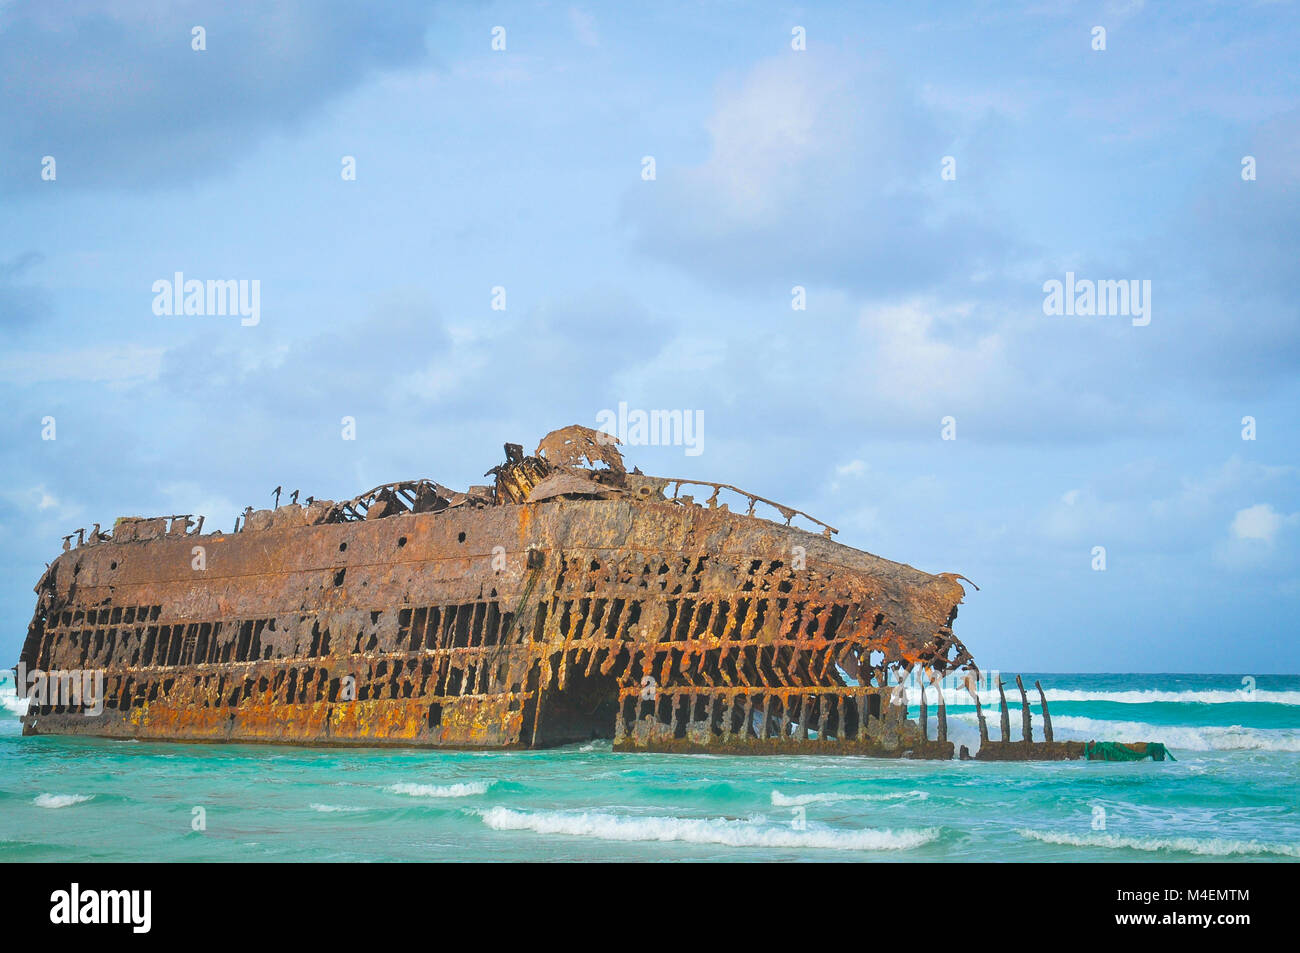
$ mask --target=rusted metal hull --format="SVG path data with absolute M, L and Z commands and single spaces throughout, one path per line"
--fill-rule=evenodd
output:
M 1027 744 L 1021 741 L 993 741 L 982 743 L 974 760 L 983 761 L 1041 761 L 1078 760 L 1083 758 L 1085 753 L 1085 742 L 1079 741 L 1049 742 L 1038 741 Z
M 159 521 L 122 522 L 111 538 L 97 531 L 55 560 L 38 586 L 38 605 L 20 661 L 26 671 L 102 671 L 105 698 L 100 712 L 37 692 L 24 719 L 24 731 L 160 740 L 531 748 L 606 737 L 620 750 L 847 753 L 894 757 L 952 757 L 941 716 L 936 738 L 908 715 L 893 684 L 915 669 L 940 676 L 972 663 L 950 629 L 964 590 L 955 575 L 932 575 L 832 542 L 829 526 L 819 535 L 715 505 L 719 484 L 707 506 L 664 494 L 665 481 L 624 473 L 616 450 L 598 451 L 614 468 L 590 472 L 555 460 L 571 440 L 547 456 L 524 457 L 511 445 L 494 487 L 457 494 L 431 482 L 393 484 L 344 504 L 315 503 L 247 514 L 243 532 L 200 534 Z
M 104 669 L 108 704 L 100 717 L 38 705 L 26 717 L 25 731 L 158 739 L 524 747 L 613 735 L 619 747 L 664 750 L 684 747 L 762 750 L 803 742 L 810 726 L 819 749 L 901 753 L 918 740 L 892 723 L 898 711 L 880 689 L 847 687 L 835 667 L 850 648 L 872 649 L 912 665 L 939 640 L 917 641 L 911 630 L 920 611 L 932 617 L 936 634 L 947 625 L 962 589 L 956 581 L 895 567 L 915 576 L 914 589 L 895 590 L 870 565 L 876 559 L 803 532 L 716 510 L 586 499 L 224 535 L 165 538 L 82 547 L 59 558 L 49 573 L 51 600 L 38 638 L 23 649 L 27 667 L 40 670 Z M 805 711 L 799 728 L 778 737 L 751 729 L 755 704 L 786 728 Z M 709 708 L 707 737 L 673 705 L 678 698 Z M 636 713 L 645 672 L 659 685 L 657 702 Z M 803 546 L 809 569 L 789 569 L 791 546 Z M 191 569 L 195 541 L 206 549 L 206 569 Z M 568 712 L 570 694 L 589 709 L 586 721 Z M 635 728 L 644 713 L 671 732 Z M 355 697 L 339 697 L 350 676 Z

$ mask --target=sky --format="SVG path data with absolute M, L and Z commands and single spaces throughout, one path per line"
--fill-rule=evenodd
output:
M 625 446 L 627 462 L 653 474 L 727 482 L 802 509 L 839 528 L 838 541 L 932 572 L 957 571 L 974 582 L 954 628 L 983 668 L 1018 671 L 1294 673 L 1300 566 L 1300 16 L 1295 3 L 624 3 L 72 2 L 55 5 L 0 0 L 0 653 L 15 661 L 34 605 L 32 588 L 68 533 L 124 515 L 195 513 L 227 531 L 246 506 L 271 506 L 273 487 L 341 500 L 388 481 L 426 477 L 457 487 L 482 482 L 509 440 L 531 450 L 546 432 L 617 408 L 683 410 L 704 421 L 700 445 Z M 257 316 L 156 313 L 156 282 L 186 279 L 257 282 Z M 1046 313 L 1047 288 L 1068 278 L 1143 288 L 1143 314 Z

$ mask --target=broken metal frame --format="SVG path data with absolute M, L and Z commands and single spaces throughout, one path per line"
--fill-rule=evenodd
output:
M 785 520 L 784 525 L 791 526 L 794 516 L 800 516 L 821 527 L 821 534 L 829 539 L 833 534 L 838 534 L 838 529 L 805 512 L 744 490 L 731 484 L 701 480 L 678 478 L 657 478 L 663 480 L 665 486 L 673 485 L 672 499 L 679 499 L 680 489 L 684 486 L 705 486 L 713 488 L 713 492 L 705 504 L 711 509 L 719 507 L 718 496 L 721 490 L 733 491 L 748 500 L 747 516 L 754 517 L 757 503 L 763 503 L 776 509 Z
M 989 761 L 1074 760 L 1085 757 L 1086 743 L 1079 741 L 1055 742 L 1046 697 L 1040 681 L 1034 683 L 1039 695 L 1044 725 L 1043 741 L 1034 741 L 1031 710 L 1022 678 L 1017 674 L 1016 683 L 1021 699 L 1022 735 L 1018 742 L 1010 738 L 1010 719 L 1004 686 L 1000 676 L 998 681 L 1000 725 L 1001 733 L 999 740 L 991 741 L 978 694 L 969 682 L 966 687 L 974 700 L 980 736 L 980 746 L 974 760 Z M 968 750 L 962 745 L 960 756 L 964 759 L 970 758 Z

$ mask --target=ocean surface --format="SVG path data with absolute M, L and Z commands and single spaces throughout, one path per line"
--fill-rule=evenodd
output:
M 1293 861 L 1300 857 L 1300 676 L 1259 676 L 1252 681 L 1230 675 L 1040 674 L 1047 696 L 1057 738 L 1164 742 L 1177 761 L 994 764 L 823 757 L 738 757 L 617 754 L 602 741 L 541 752 L 487 753 L 151 743 L 21 736 L 13 674 L 0 675 L 0 859 L 11 861 L 424 861 L 596 860 L 889 861 Z M 950 739 L 979 747 L 973 707 L 951 705 Z M 993 738 L 997 736 L 996 694 L 983 693 Z M 1021 720 L 1012 702 L 1013 738 Z

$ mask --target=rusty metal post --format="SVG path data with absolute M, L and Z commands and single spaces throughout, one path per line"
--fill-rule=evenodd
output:
M 1016 682 L 1021 696 L 1022 706 L 1022 729 L 1025 743 L 1032 743 L 1032 725 L 1030 708 L 1027 701 L 1027 697 L 1021 675 L 1016 675 Z
M 978 693 L 967 686 L 974 700 L 979 728 L 981 745 L 987 744 L 989 740 L 987 726 L 978 694 Z
M 1044 723 L 1044 740 L 1049 743 L 1053 742 L 1053 732 L 1049 713 L 1044 691 L 1043 690 L 1040 681 L 1036 680 L 1035 685 L 1039 693 Z
M 921 696 L 920 705 L 920 709 L 918 721 L 922 736 L 926 740 L 928 740 L 928 711 L 926 689 L 924 681 L 922 681 L 920 687 Z
M 935 686 L 936 688 L 938 702 L 937 723 L 937 731 L 936 740 L 940 742 L 947 742 L 947 736 L 946 702 L 945 701 L 941 684 Z
M 1004 743 L 1009 741 L 1009 713 L 1005 696 L 1004 688 L 1004 684 L 999 674 L 998 687 L 1000 698 L 1000 721 L 1001 739 Z

